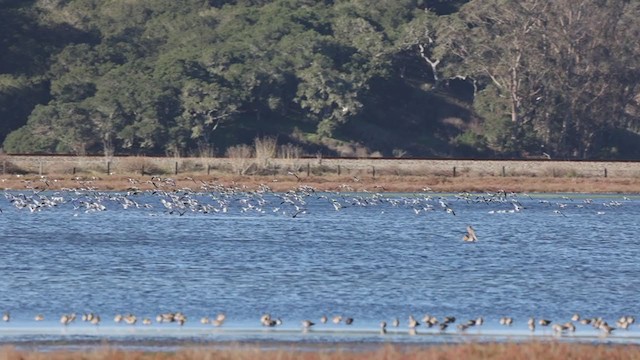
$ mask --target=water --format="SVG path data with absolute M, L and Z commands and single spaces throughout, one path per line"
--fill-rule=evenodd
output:
M 245 192 L 220 189 L 204 193 L 179 192 L 137 193 L 81 191 L 47 192 L 7 192 L 0 200 L 0 225 L 3 248 L 0 266 L 0 311 L 10 311 L 12 322 L 0 323 L 0 343 L 47 344 L 61 341 L 82 344 L 103 339 L 133 343 L 164 345 L 182 341 L 223 343 L 227 341 L 304 342 L 426 343 L 464 341 L 470 337 L 484 340 L 530 338 L 526 322 L 530 316 L 566 323 L 575 311 L 586 317 L 602 317 L 612 325 L 621 315 L 637 315 L 639 302 L 640 204 L 638 197 L 615 195 L 432 194 L 315 193 L 305 188 L 295 193 Z M 445 334 L 419 326 L 417 336 L 407 336 L 407 318 L 411 313 L 420 320 L 427 313 L 440 318 L 451 315 L 459 319 Z M 185 313 L 189 319 L 183 327 L 173 324 L 142 325 L 140 319 L 175 310 Z M 98 327 L 78 321 L 66 327 L 59 324 L 60 315 L 73 312 L 101 314 L 103 323 Z M 309 333 L 302 333 L 300 321 L 307 318 L 317 323 L 323 314 L 355 318 L 353 325 L 317 324 Z M 616 330 L 605 341 L 640 342 L 636 323 L 628 331 Z M 600 332 L 578 323 L 578 331 L 565 340 L 601 339 Z M 483 315 L 486 324 L 459 335 L 454 325 Z M 219 312 L 227 313 L 227 321 L 220 329 L 198 323 L 202 316 L 214 317 Z M 379 334 L 379 322 L 397 317 L 403 323 L 385 336 Z M 264 312 L 283 320 L 283 326 L 266 329 L 258 321 Z M 136 314 L 139 320 L 135 326 L 113 323 L 115 313 Z M 470 223 L 480 237 L 478 243 L 464 243 L 461 239 Z M 513 316 L 515 325 L 506 328 L 497 324 L 501 316 Z M 535 336 L 550 336 L 552 331 L 538 326 Z M 44 314 L 45 321 L 34 322 L 35 314 Z

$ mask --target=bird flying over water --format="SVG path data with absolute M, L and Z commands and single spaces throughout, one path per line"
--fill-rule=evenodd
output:
M 470 225 L 468 226 L 467 227 L 467 232 L 463 237 L 463 241 L 468 242 L 475 242 L 477 241 L 477 237 L 475 231 L 475 229 Z

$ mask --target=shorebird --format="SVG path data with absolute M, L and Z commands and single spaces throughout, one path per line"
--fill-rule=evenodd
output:
M 422 321 L 426 326 L 430 327 L 438 323 L 438 318 L 435 317 L 428 314 L 426 314 L 426 315 L 422 317 Z
M 265 326 L 269 326 L 269 325 L 271 322 L 271 315 L 267 313 L 268 314 L 263 314 L 260 319 L 260 321 L 261 325 Z
M 579 321 L 580 319 L 580 315 L 577 313 L 573 314 L 573 315 L 571 319 L 573 321 Z
M 541 319 L 538 321 L 539 325 L 543 326 L 547 326 L 553 321 L 545 319 Z
M 3 321 L 5 322 L 9 322 L 11 317 L 9 312 L 4 312 L 2 318 Z
M 119 323 L 123 320 L 123 315 L 119 314 L 116 314 L 114 317 L 114 322 Z
M 616 326 L 621 329 L 625 330 L 629 330 L 628 329 L 631 323 L 627 322 L 626 317 L 622 317 L 616 322 Z
M 573 333 L 574 332 L 576 331 L 576 326 L 572 323 L 574 322 L 567 322 L 561 326 L 565 329 Z
M 124 320 L 125 323 L 131 325 L 135 325 L 137 321 L 137 317 L 136 316 L 132 314 L 128 314 L 128 315 L 123 317 L 122 320 Z
M 467 233 L 463 236 L 463 240 L 466 242 L 475 242 L 478 240 L 476 235 L 475 230 L 470 224 L 468 227 L 467 225 Z
M 41 314 L 37 314 L 34 318 L 35 321 L 42 321 L 44 320 L 44 316 Z
M 452 316 L 448 316 L 444 317 L 443 323 L 445 324 L 454 323 L 456 320 L 456 318 Z
M 345 319 L 345 324 L 347 325 L 351 325 L 353 323 L 354 319 L 350 317 L 349 317 Z
M 200 319 L 200 323 L 206 325 L 206 324 L 210 324 L 211 322 L 209 318 L 210 317 L 205 316 Z
M 63 314 L 60 319 L 60 323 L 66 326 L 73 321 L 71 315 Z
M 381 328 L 380 330 L 381 334 L 385 334 L 387 333 L 386 326 L 387 328 L 387 324 L 386 321 L 382 321 L 380 324 L 380 328 Z
M 398 327 L 400 323 L 398 318 L 396 316 L 392 322 L 392 326 L 397 327 Z
M 218 313 L 216 316 L 216 320 L 222 322 L 224 322 L 226 319 L 226 314 L 224 313 Z
M 160 314 L 156 317 L 156 321 L 159 323 L 166 322 L 174 322 L 176 321 L 175 316 L 177 314 L 173 313 L 162 313 L 164 314 Z
M 180 326 L 183 326 L 185 323 L 187 319 L 187 318 L 183 313 L 179 312 L 178 311 L 175 315 L 175 321 L 177 321 Z
M 554 324 L 552 327 L 553 332 L 557 335 L 561 335 L 564 330 L 565 330 L 564 327 L 559 324 Z
M 322 324 L 326 324 L 328 320 L 327 316 L 325 315 L 323 315 L 320 320 Z
M 500 322 L 501 325 L 510 326 L 511 326 L 513 322 L 513 318 L 509 317 L 502 317 L 499 322 Z
M 604 332 L 607 335 L 611 334 L 613 330 L 617 329 L 616 328 L 609 326 L 606 322 L 602 322 L 604 323 L 600 324 L 598 328 Z
M 314 325 L 316 324 L 309 320 L 303 320 L 302 323 L 302 325 L 304 329 L 309 329 Z
M 412 316 L 414 315 L 410 315 L 409 317 L 408 326 L 410 329 L 414 329 L 421 324 Z
M 99 315 L 94 315 L 94 316 L 90 321 L 91 324 L 96 325 L 96 326 L 100 324 L 101 319 Z
M 584 318 L 579 321 L 582 325 L 589 325 L 592 321 L 593 320 L 588 318 Z
M 147 326 L 152 324 L 152 322 L 150 318 L 146 318 L 146 317 L 142 320 L 142 324 Z
M 217 327 L 221 327 L 226 319 L 226 315 L 223 313 L 218 313 L 215 319 L 211 321 L 211 324 Z
M 339 324 L 342 320 L 342 316 L 338 315 L 337 315 L 332 318 L 332 322 L 335 324 Z
M 535 331 L 535 319 L 532 317 L 530 317 L 528 321 L 528 327 L 531 332 Z

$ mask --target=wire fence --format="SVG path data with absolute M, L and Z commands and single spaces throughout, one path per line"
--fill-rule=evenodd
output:
M 567 177 L 636 178 L 640 177 L 640 162 L 632 161 L 569 161 L 547 160 L 480 160 L 458 159 L 404 159 L 374 158 L 366 159 L 344 158 L 275 158 L 267 159 L 245 158 L 199 158 L 137 157 L 108 157 L 44 156 L 5 156 L 0 157 L 0 175 L 64 175 L 68 174 L 117 175 L 176 175 L 181 174 L 204 175 L 231 174 L 253 176 L 261 176 L 291 174 L 298 176 L 355 176 L 360 177 L 409 176 L 476 177 L 490 176 L 513 177 Z

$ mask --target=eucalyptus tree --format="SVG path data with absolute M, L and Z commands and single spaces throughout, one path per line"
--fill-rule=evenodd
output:
M 445 22 L 443 18 L 438 19 L 436 29 L 423 19 L 425 25 L 414 27 L 414 38 L 422 56 L 434 72 L 435 80 L 442 73 L 444 78 L 467 77 L 472 78 L 477 90 L 474 100 L 474 109 L 484 119 L 483 134 L 494 149 L 503 152 L 530 150 L 535 151 L 540 143 L 546 144 L 558 156 L 588 157 L 594 154 L 596 143 L 608 129 L 623 127 L 631 120 L 624 110 L 638 92 L 633 79 L 638 79 L 638 50 L 634 40 L 638 30 L 638 3 L 621 0 L 582 0 L 578 2 L 531 0 L 489 0 L 469 2 Z
M 543 67 L 539 69 L 545 74 L 544 90 L 539 96 L 547 112 L 538 119 L 545 140 L 562 156 L 590 157 L 596 155 L 601 148 L 616 146 L 605 142 L 605 136 L 616 129 L 637 131 L 640 118 L 627 112 L 628 107 L 635 102 L 640 92 L 638 85 L 640 78 L 640 50 L 637 39 L 640 34 L 640 5 L 637 1 L 614 0 L 582 0 L 570 2 L 554 2 L 549 8 L 541 25 L 539 48 Z

